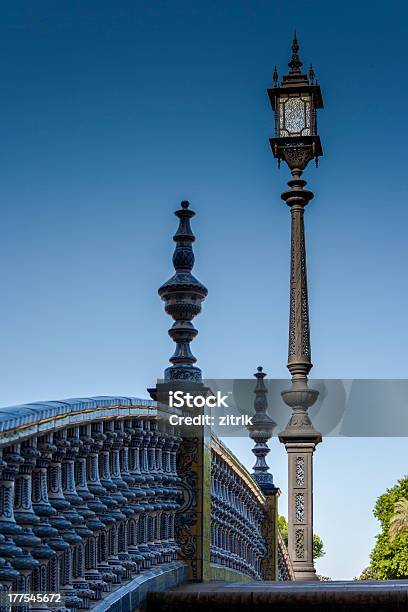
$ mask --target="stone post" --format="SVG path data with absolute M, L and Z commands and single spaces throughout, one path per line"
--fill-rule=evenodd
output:
M 261 563 L 261 573 L 264 580 L 278 580 L 278 550 L 277 529 L 279 488 L 275 486 L 272 475 L 266 462 L 266 457 L 270 451 L 267 442 L 271 437 L 276 424 L 267 413 L 268 404 L 267 399 L 267 389 L 264 382 L 266 374 L 261 366 L 254 375 L 257 380 L 255 391 L 255 399 L 254 403 L 255 413 L 252 419 L 253 424 L 248 427 L 250 437 L 254 440 L 255 445 L 252 451 L 257 458 L 252 476 L 259 486 L 265 496 L 266 500 L 261 530 L 266 546 L 266 552 Z
M 164 404 L 169 404 L 169 393 L 179 390 L 194 395 L 202 395 L 208 392 L 202 382 L 202 374 L 200 368 L 195 365 L 197 360 L 191 351 L 190 344 L 198 333 L 191 320 L 201 311 L 201 304 L 207 294 L 207 288 L 191 273 L 195 260 L 192 246 L 195 238 L 189 222 L 195 214 L 191 209 L 188 201 L 182 201 L 180 209 L 175 212 L 180 224 L 173 238 L 176 245 L 173 256 L 175 274 L 159 288 L 159 295 L 165 303 L 165 311 L 175 320 L 168 333 L 176 345 L 170 360 L 171 364 L 164 372 L 164 380 L 159 382 L 154 389 L 149 389 L 152 398 Z M 211 493 L 210 489 L 211 473 L 211 437 L 209 427 L 189 428 L 181 442 L 177 455 L 177 470 L 174 462 L 171 469 L 181 477 L 176 480 L 180 492 L 179 507 L 175 520 L 175 531 L 179 552 L 179 557 L 187 563 L 189 580 L 198 581 L 210 580 L 210 537 Z M 171 462 L 176 458 L 174 450 L 169 452 Z

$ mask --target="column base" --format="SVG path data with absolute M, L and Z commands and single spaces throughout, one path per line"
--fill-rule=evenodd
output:
M 316 571 L 313 565 L 309 565 L 309 564 L 301 566 L 295 566 L 298 564 L 294 563 L 293 565 L 294 577 L 295 581 L 317 581 L 319 580 L 316 574 Z

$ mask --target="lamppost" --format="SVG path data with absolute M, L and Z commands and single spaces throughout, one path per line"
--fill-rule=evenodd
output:
M 299 46 L 295 32 L 289 66 L 290 70 L 279 85 L 276 67 L 273 76 L 274 86 L 267 91 L 275 114 L 275 137 L 270 139 L 274 157 L 287 163 L 292 175 L 288 183 L 290 189 L 282 193 L 281 197 L 291 209 L 291 254 L 288 368 L 292 377 L 291 389 L 282 392 L 283 401 L 293 410 L 287 426 L 279 435 L 280 441 L 285 444 L 288 455 L 288 546 L 296 580 L 316 580 L 313 562 L 313 474 L 312 457 L 316 446 L 322 439 L 320 433 L 314 429 L 307 410 L 315 403 L 319 392 L 308 387 L 308 375 L 312 367 L 311 356 L 304 223 L 304 208 L 313 197 L 313 193 L 305 189 L 306 181 L 300 177 L 308 163 L 323 154 L 317 130 L 316 109 L 323 108 L 323 103 L 320 88 L 315 82 L 314 72 L 311 65 L 308 76 L 301 72 L 302 63 L 298 56 Z

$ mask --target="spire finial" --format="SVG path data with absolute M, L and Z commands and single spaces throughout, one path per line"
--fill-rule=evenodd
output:
M 165 310 L 175 320 L 168 333 L 176 344 L 175 352 L 170 359 L 172 365 L 165 370 L 165 380 L 201 381 L 201 370 L 193 364 L 197 361 L 190 349 L 190 343 L 198 333 L 191 321 L 201 310 L 201 303 L 207 295 L 207 288 L 191 274 L 195 260 L 192 246 L 195 238 L 190 225 L 190 219 L 196 214 L 190 209 L 188 200 L 182 200 L 180 209 L 175 212 L 179 220 L 179 225 L 173 239 L 176 243 L 173 259 L 175 274 L 165 283 L 158 290 L 160 296 L 165 302 Z
M 262 366 L 258 366 L 257 371 L 254 376 L 257 380 L 256 385 L 254 390 L 255 396 L 254 406 L 255 410 L 255 414 L 252 418 L 252 425 L 248 426 L 249 434 L 254 441 L 255 445 L 252 451 L 256 457 L 256 462 L 252 476 L 264 492 L 270 492 L 276 490 L 273 480 L 273 476 L 269 471 L 269 467 L 266 462 L 265 457 L 270 451 L 267 442 L 271 437 L 276 424 L 267 414 L 268 403 L 267 398 L 268 391 L 263 380 L 266 376 Z
M 309 78 L 312 85 L 314 84 L 315 78 L 315 74 L 312 63 L 311 65 L 310 63 L 309 74 Z
M 300 69 L 303 64 L 300 60 L 298 52 L 299 52 L 299 47 L 296 29 L 294 32 L 294 36 L 292 44 L 292 56 L 290 61 L 288 65 L 290 69 L 290 74 L 299 74 L 301 73 Z
M 277 67 L 275 64 L 273 75 L 273 82 L 275 87 L 277 86 L 278 80 L 278 74 Z

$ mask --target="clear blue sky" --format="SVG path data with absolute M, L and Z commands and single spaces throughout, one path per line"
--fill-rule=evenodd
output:
M 260 363 L 272 378 L 286 377 L 289 240 L 289 213 L 279 198 L 289 172 L 276 169 L 267 141 L 273 130 L 273 116 L 266 93 L 275 63 L 286 69 L 293 29 L 297 27 L 304 63 L 313 62 L 326 105 L 320 116 L 320 129 L 325 155 L 317 171 L 312 167 L 307 174 L 316 196 L 306 213 L 314 377 L 407 377 L 407 222 L 406 149 L 407 123 L 406 34 L 408 9 L 404 1 L 343 2 L 197 1 L 80 1 L 3 3 L 0 30 L 0 101 L 1 303 L 0 404 L 5 405 L 36 400 L 100 394 L 143 395 L 161 374 L 173 349 L 166 332 L 170 322 L 155 291 L 171 275 L 173 212 L 182 198 L 190 199 L 198 214 L 193 226 L 198 237 L 196 274 L 210 289 L 202 314 L 196 321 L 200 333 L 193 347 L 206 378 L 248 377 Z M 405 440 L 330 440 L 320 446 L 316 455 L 316 527 L 326 542 L 327 555 L 318 570 L 333 577 L 352 577 L 366 565 L 377 525 L 370 512 L 377 495 L 407 471 Z M 284 448 L 274 444 L 273 461 L 278 484 L 285 488 Z M 243 440 L 236 453 L 249 463 L 249 444 Z M 350 541 L 359 543 L 350 555 Z

